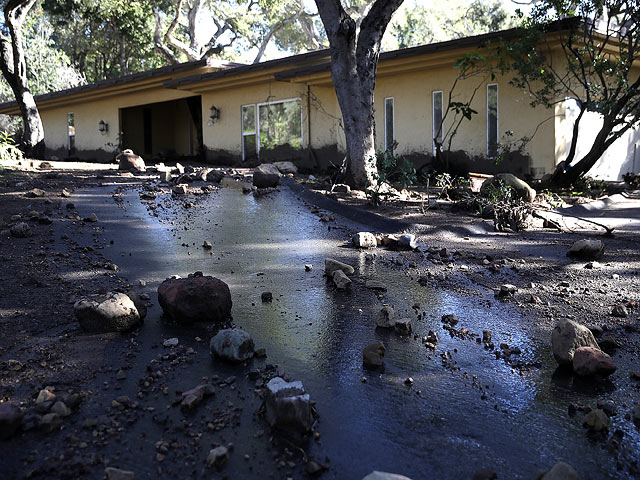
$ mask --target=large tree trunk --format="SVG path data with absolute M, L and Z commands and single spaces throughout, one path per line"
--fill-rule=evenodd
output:
M 375 129 L 373 101 L 376 75 L 381 39 L 392 15 L 403 0 L 376 0 L 360 24 L 360 30 L 357 31 L 356 22 L 347 14 L 338 0 L 316 0 L 316 4 L 325 28 L 330 43 L 332 78 L 336 93 L 343 117 L 347 151 L 347 180 L 352 186 L 363 189 L 377 182 L 377 173 L 374 136 Z
M 44 158 L 44 130 L 34 98 L 28 88 L 27 82 L 26 65 L 23 44 L 22 27 L 27 14 L 36 0 L 9 0 L 4 8 L 5 22 L 10 34 L 10 39 L 0 33 L 0 68 L 5 78 L 12 89 L 19 107 L 23 122 L 22 148 L 27 156 L 35 158 Z

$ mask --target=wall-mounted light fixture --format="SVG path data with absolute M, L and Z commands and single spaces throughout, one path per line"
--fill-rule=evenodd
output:
M 108 127 L 109 129 L 108 123 L 107 123 L 102 120 L 99 123 L 99 132 L 104 135 L 105 134 L 108 132 Z
M 209 117 L 211 124 L 215 123 L 216 121 L 220 119 L 220 110 L 214 105 L 213 104 L 210 108 L 210 115 Z

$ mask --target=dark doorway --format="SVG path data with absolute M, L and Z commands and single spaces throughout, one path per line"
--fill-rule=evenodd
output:
M 144 108 L 143 113 L 143 121 L 144 143 L 144 154 L 152 154 L 152 112 L 150 108 Z

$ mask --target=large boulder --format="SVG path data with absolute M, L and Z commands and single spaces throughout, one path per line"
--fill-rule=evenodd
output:
M 146 170 L 146 166 L 144 160 L 140 156 L 135 154 L 131 149 L 126 149 L 116 156 L 116 159 L 119 163 L 118 170 L 145 172 Z
M 376 321 L 376 326 L 380 328 L 394 328 L 396 321 L 396 317 L 395 312 L 393 308 L 389 306 L 384 306 L 380 311 L 377 316 Z
M 568 252 L 567 251 L 567 256 L 578 259 L 587 260 L 597 260 L 603 255 L 605 246 L 603 241 L 594 239 L 582 239 L 573 243 Z
M 254 168 L 253 177 L 253 185 L 258 188 L 273 188 L 279 185 L 280 179 L 282 175 L 277 167 L 273 164 L 262 164 Z
M 338 270 L 343 271 L 347 275 L 351 275 L 356 271 L 353 267 L 349 265 L 333 259 L 327 258 L 325 261 L 325 275 L 331 278 L 334 272 Z
M 496 174 L 495 176 L 484 181 L 480 189 L 481 193 L 487 192 L 491 185 L 494 185 L 501 181 L 512 189 L 516 198 L 519 198 L 527 202 L 533 202 L 536 196 L 536 191 L 524 181 L 512 174 L 506 173 Z
M 376 369 L 384 366 L 384 357 L 386 349 L 382 342 L 375 342 L 377 343 L 370 344 L 365 347 L 363 351 L 363 367 L 370 369 Z
M 376 238 L 372 233 L 368 232 L 357 232 L 352 238 L 352 243 L 354 247 L 359 248 L 377 248 L 377 242 Z
M 24 222 L 18 222 L 10 228 L 10 232 L 13 237 L 19 238 L 23 238 L 30 237 L 32 233 L 30 226 Z
M 616 371 L 616 366 L 610 356 L 597 348 L 587 346 L 585 347 L 580 347 L 575 350 L 572 363 L 574 372 L 578 375 L 583 376 L 591 376 L 595 375 L 608 376 Z
M 332 279 L 335 285 L 338 290 L 345 290 L 351 287 L 352 282 L 342 270 L 335 270 L 332 275 Z
M 134 303 L 129 296 L 123 293 L 115 292 L 109 292 L 105 294 L 94 295 L 82 298 L 74 304 L 74 313 L 81 327 L 84 331 L 94 333 L 117 332 L 127 331 L 133 328 L 141 322 L 141 317 Z
M 228 361 L 241 362 L 252 358 L 254 354 L 254 342 L 248 333 L 239 329 L 226 329 L 218 332 L 210 341 L 210 348 L 211 354 Z
M 588 328 L 570 320 L 561 320 L 556 325 L 552 333 L 552 349 L 555 360 L 561 365 L 568 365 L 572 364 L 575 351 L 580 347 L 592 347 L 600 349 L 592 333 Z
M 201 321 L 221 322 L 229 318 L 231 313 L 232 303 L 230 291 L 228 285 L 220 279 L 210 276 L 204 276 L 200 272 L 188 278 L 177 278 L 165 280 L 158 288 L 158 300 L 165 314 L 177 322 L 186 323 Z
M 298 171 L 298 167 L 297 169 L 296 165 L 289 161 L 282 161 L 280 162 L 274 162 L 273 165 L 278 169 L 280 173 L 284 175 L 291 174 L 296 174 Z
M 265 400 L 265 410 L 266 418 L 270 426 L 299 433 L 305 433 L 310 431 L 313 423 L 313 419 L 310 399 L 309 395 L 304 388 L 302 382 L 298 381 L 288 382 L 279 377 L 275 377 L 268 382 Z

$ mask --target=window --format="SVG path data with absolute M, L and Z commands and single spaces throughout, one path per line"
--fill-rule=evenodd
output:
M 258 104 L 258 126 L 257 131 L 259 132 L 258 145 L 258 151 L 265 149 L 273 149 L 280 146 L 288 145 L 294 148 L 302 148 L 302 120 L 301 99 L 290 99 L 281 101 Z
M 75 152 L 75 128 L 74 113 L 71 112 L 67 114 L 68 143 L 68 154 L 70 155 Z
M 256 105 L 246 105 L 242 107 L 242 157 L 244 161 L 253 157 L 257 154 L 256 133 Z
M 442 127 L 443 115 L 443 91 L 434 91 L 432 95 L 432 105 L 433 113 L 432 111 L 433 121 L 432 123 L 433 127 L 432 137 L 433 141 L 433 151 L 434 157 L 436 154 L 436 142 L 441 145 L 443 140 L 443 131 Z
M 498 143 L 498 84 L 491 84 L 487 86 L 487 154 L 491 159 L 497 155 Z
M 393 149 L 394 143 L 394 97 L 384 98 L 385 114 L 385 150 L 389 150 Z

